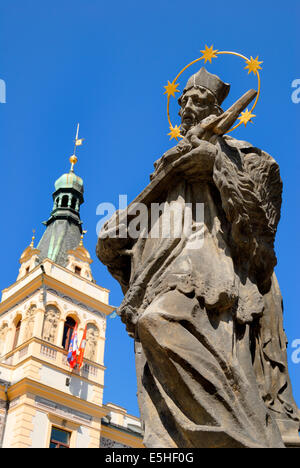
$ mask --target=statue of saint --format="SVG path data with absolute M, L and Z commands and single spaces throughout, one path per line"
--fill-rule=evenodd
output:
M 29 308 L 26 314 L 26 322 L 24 334 L 24 342 L 28 341 L 33 336 L 35 317 L 36 309 L 37 309 L 35 305 Z
M 132 214 L 129 206 L 126 212 L 118 212 L 102 227 L 97 248 L 98 256 L 121 285 L 125 296 L 118 312 L 135 342 L 139 405 L 145 429 L 144 444 L 148 447 L 187 448 L 198 447 L 263 448 L 284 447 L 284 441 L 297 440 L 299 427 L 299 412 L 293 398 L 287 366 L 286 339 L 282 323 L 282 299 L 274 271 L 276 260 L 274 241 L 280 216 L 282 187 L 278 165 L 271 156 L 249 143 L 220 135 L 213 135 L 207 140 L 201 126 L 205 119 L 223 114 L 222 103 L 229 93 L 230 86 L 204 68 L 190 78 L 179 100 L 182 140 L 157 161 L 148 186 L 135 201 L 146 206 L 149 214 L 154 204 L 162 204 L 155 226 L 144 224 L 139 236 L 126 235 Z M 191 207 L 191 230 L 182 229 L 180 236 L 151 236 L 159 223 L 160 233 L 170 219 L 170 206 L 176 201 L 175 214 L 187 205 Z M 196 218 L 196 204 L 204 206 L 203 223 Z
M 96 361 L 96 355 L 97 345 L 99 334 L 99 332 L 96 326 L 90 323 L 87 327 L 86 343 L 85 354 L 85 358 L 92 361 Z
M 50 305 L 46 307 L 46 308 L 42 338 L 47 341 L 51 343 L 55 344 L 56 336 L 60 314 L 59 310 L 54 306 Z

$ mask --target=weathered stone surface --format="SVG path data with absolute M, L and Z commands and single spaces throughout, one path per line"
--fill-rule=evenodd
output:
M 272 157 L 248 143 L 202 131 L 201 122 L 211 116 L 221 115 L 220 105 L 229 88 L 212 77 L 210 90 L 208 73 L 202 74 L 189 81 L 180 99 L 182 126 L 185 138 L 156 162 L 150 184 L 134 201 L 150 207 L 152 203 L 177 202 L 174 209 L 177 213 L 189 203 L 194 207 L 198 203 L 204 204 L 204 222 L 200 225 L 193 214 L 193 229 L 187 236 L 184 229 L 179 237 L 151 237 L 152 225 L 137 238 L 124 237 L 129 223 L 136 216 L 135 205 L 131 204 L 124 212 L 117 213 L 102 229 L 97 248 L 97 255 L 121 285 L 125 296 L 118 312 L 135 342 L 139 405 L 145 428 L 144 444 L 149 447 L 284 447 L 283 441 L 292 443 L 298 438 L 299 412 L 293 398 L 287 366 L 286 341 L 282 323 L 282 301 L 274 270 L 276 263 L 274 242 L 280 215 L 282 187 L 278 165 Z M 165 226 L 170 220 L 165 204 L 159 216 L 160 226 Z M 195 249 L 195 242 L 203 236 L 201 247 Z M 120 236 L 110 237 L 116 225 Z M 205 75 L 205 85 L 201 86 L 201 75 Z

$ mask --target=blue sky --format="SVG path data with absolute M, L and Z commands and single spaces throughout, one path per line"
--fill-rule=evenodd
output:
M 288 350 L 290 370 L 296 400 L 300 406 L 300 365 L 291 363 L 291 343 L 300 337 L 299 298 L 299 209 L 299 106 L 291 102 L 292 81 L 300 77 L 298 44 L 299 2 L 286 1 L 282 7 L 278 2 L 253 0 L 249 3 L 238 1 L 203 2 L 191 0 L 187 3 L 176 0 L 144 2 L 139 1 L 65 0 L 56 1 L 20 0 L 0 3 L 0 78 L 6 81 L 8 102 L 0 105 L 1 223 L 2 267 L 0 273 L 0 288 L 5 288 L 16 280 L 20 255 L 31 239 L 31 230 L 36 227 L 38 239 L 44 231 L 41 222 L 47 219 L 52 209 L 53 182 L 69 168 L 68 158 L 72 153 L 76 122 L 81 123 L 81 136 L 86 138 L 84 146 L 79 149 L 79 162 L 75 170 L 85 181 L 85 203 L 82 209 L 82 219 L 88 232 L 85 242 L 94 259 L 93 271 L 98 284 L 111 289 L 111 303 L 118 306 L 122 299 L 121 289 L 95 257 L 97 215 L 96 206 L 103 201 L 118 205 L 118 194 L 127 194 L 130 202 L 148 183 L 153 164 L 171 145 L 167 136 L 166 99 L 163 86 L 173 79 L 186 64 L 198 57 L 205 44 L 221 50 L 232 50 L 264 61 L 262 73 L 262 94 L 255 112 L 254 123 L 236 130 L 234 137 L 249 141 L 271 154 L 280 164 L 284 188 L 282 215 L 277 237 L 276 248 L 279 263 L 276 270 L 284 298 L 284 323 L 289 342 Z M 132 341 L 127 336 L 119 318 L 108 321 L 105 363 L 107 367 L 106 376 L 105 402 L 111 401 L 125 407 L 133 414 L 138 414 Z M 242 61 L 235 57 L 220 57 L 207 68 L 232 84 L 232 91 L 224 106 L 228 106 L 250 87 L 257 87 L 254 75 L 248 76 Z M 198 70 L 196 65 L 179 79 L 181 91 L 189 75 Z M 175 100 L 171 106 L 172 122 L 179 124 Z

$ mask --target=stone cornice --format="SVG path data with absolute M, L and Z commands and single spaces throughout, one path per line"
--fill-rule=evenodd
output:
M 77 290 L 49 275 L 40 273 L 41 274 L 25 285 L 0 303 L 0 315 L 5 312 L 25 301 L 44 286 L 53 293 L 62 297 L 64 297 L 71 302 L 84 308 L 87 310 L 104 314 L 103 317 L 110 314 L 115 308 Z M 93 284 L 96 289 L 98 286 Z M 68 273 L 72 274 L 67 269 Z
M 47 400 L 54 401 L 58 404 L 67 407 L 72 408 L 82 413 L 84 413 L 97 418 L 101 418 L 107 415 L 107 410 L 101 406 L 79 398 L 56 389 L 26 377 L 9 387 L 8 392 L 9 401 L 15 399 L 25 394 L 31 394 Z

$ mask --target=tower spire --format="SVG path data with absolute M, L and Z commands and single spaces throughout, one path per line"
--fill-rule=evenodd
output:
M 76 135 L 74 145 L 74 152 L 72 156 L 70 158 L 71 167 L 70 172 L 74 172 L 74 167 L 77 162 L 78 162 L 78 157 L 77 159 L 76 152 L 77 146 L 81 146 L 83 142 L 84 138 L 79 139 L 78 137 L 79 135 L 79 123 L 77 124 L 77 128 Z
M 70 159 L 71 165 L 70 171 L 62 175 L 55 183 L 55 190 L 53 194 L 53 208 L 50 217 L 45 223 L 46 229 L 38 245 L 40 259 L 48 258 L 58 264 L 65 267 L 68 263 L 68 252 L 77 248 L 81 240 L 82 228 L 82 222 L 80 218 L 80 207 L 84 201 L 84 189 L 83 180 L 74 173 L 74 166 L 77 161 L 76 152 L 77 146 L 82 145 L 83 139 L 79 137 L 79 125 L 78 123 L 76 132 L 74 152 Z

